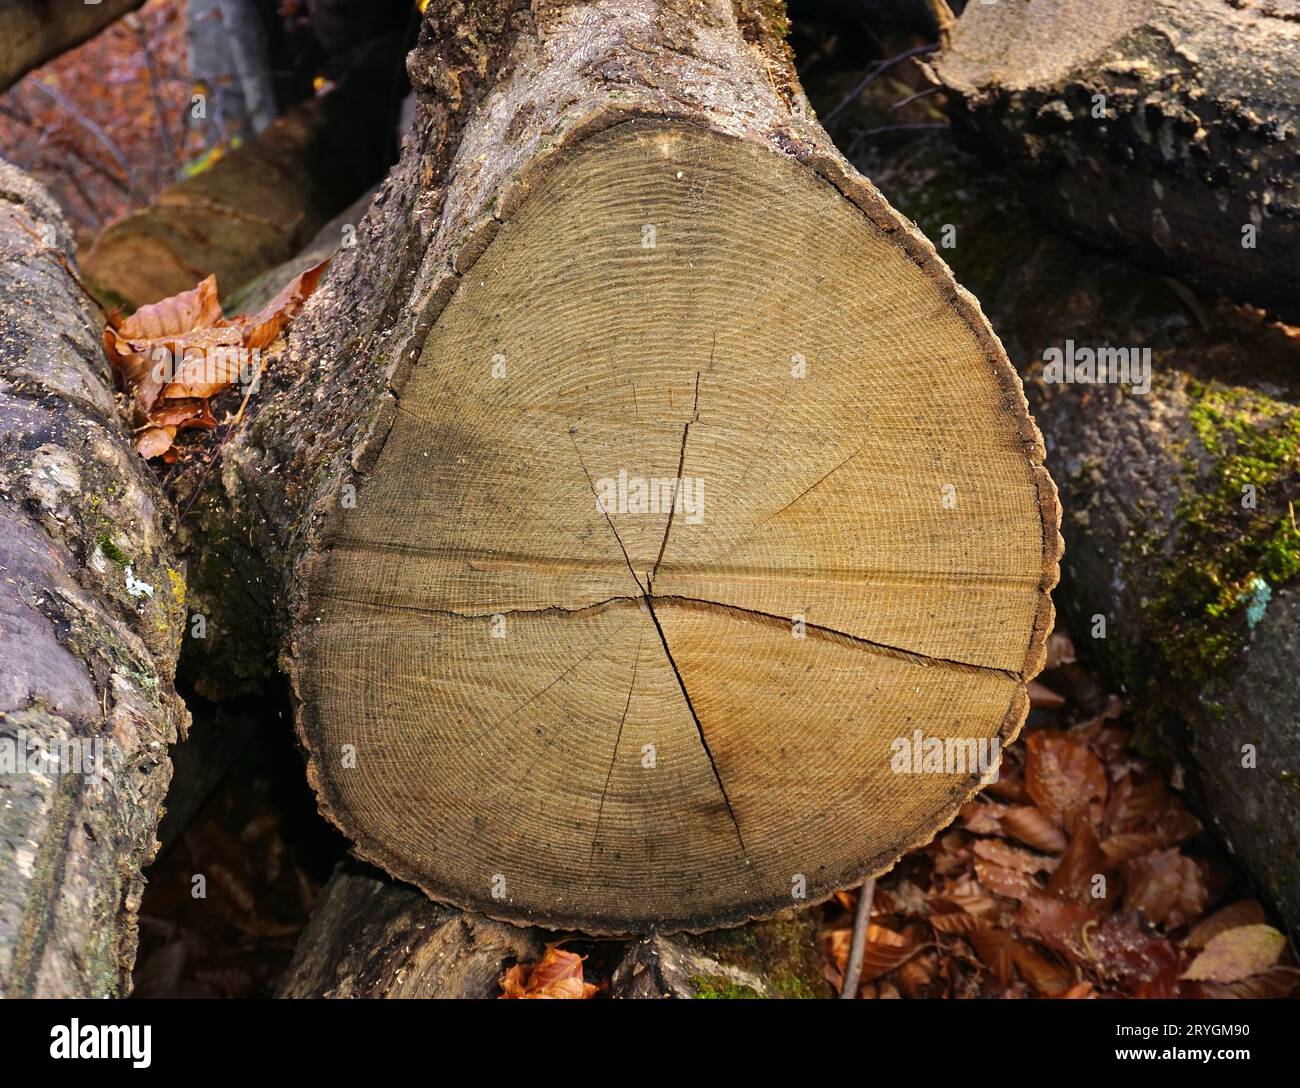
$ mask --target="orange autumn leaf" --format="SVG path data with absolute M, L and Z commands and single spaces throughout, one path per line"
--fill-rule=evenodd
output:
M 868 924 L 863 950 L 860 984 L 868 983 L 894 970 L 917 953 L 923 947 L 915 941 L 910 933 L 899 933 L 882 926 Z M 826 944 L 830 959 L 842 980 L 845 971 L 852 942 L 852 930 L 846 928 L 830 931 L 826 936 Z
M 552 945 L 547 947 L 542 959 L 535 965 L 516 964 L 507 970 L 500 982 L 503 999 L 590 999 L 600 988 L 583 980 L 583 957 Z
M 220 308 L 215 276 L 210 276 L 191 290 L 144 306 L 125 319 L 113 317 L 102 333 L 105 352 L 123 389 L 132 395 L 136 451 L 147 459 L 159 456 L 174 460 L 173 444 L 178 431 L 189 428 L 213 429 L 216 425 L 207 401 L 240 381 L 252 386 L 261 376 L 260 352 L 280 335 L 316 287 L 329 261 L 325 261 L 297 276 L 256 314 L 225 318 Z

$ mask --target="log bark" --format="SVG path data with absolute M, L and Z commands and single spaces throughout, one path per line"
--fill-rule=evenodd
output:
M 100 4 L 68 3 L 51 4 L 46 0 L 0 0 L 0 93 L 33 69 L 94 36 L 119 17 L 141 6 L 144 0 L 104 0 Z
M 371 867 L 352 862 L 343 864 L 329 880 L 280 985 L 280 998 L 499 998 L 501 976 L 513 963 L 534 963 L 559 935 L 536 928 L 515 927 L 434 903 L 417 889 L 394 881 Z M 823 972 L 814 913 L 791 914 L 785 917 L 694 937 L 670 937 L 654 933 L 628 943 L 610 979 L 600 979 L 605 995 L 614 998 L 815 998 L 832 996 Z
M 1300 650 L 1300 543 L 1294 512 L 1300 497 L 1300 334 L 1250 309 L 1202 303 L 1176 283 L 1084 251 L 1044 228 L 1004 180 L 940 136 L 918 140 L 908 150 L 868 163 L 880 186 L 933 237 L 952 241 L 944 255 L 977 293 L 1018 369 L 1047 441 L 1048 465 L 1061 488 L 1067 548 L 1058 598 L 1076 643 L 1090 648 L 1124 692 L 1146 747 L 1174 761 L 1192 803 L 1291 927 L 1300 926 L 1300 797 L 1295 777 L 1300 758 L 1300 688 L 1291 675 Z M 1152 350 L 1152 384 L 1147 394 L 1116 384 L 1046 382 L 1044 353 L 1069 341 L 1078 347 Z
M 1300 12 L 1290 0 L 1150 0 L 1004 0 L 996 5 L 968 4 L 935 68 L 942 81 L 961 96 L 965 107 L 956 118 L 1000 150 L 1007 164 L 1035 186 L 1039 207 L 1079 239 L 1128 254 L 1149 266 L 1296 321 L 1300 317 L 1300 178 L 1295 168 L 1300 81 Z
M 949 734 L 998 744 L 1014 735 L 1026 711 L 1024 684 L 1041 666 L 1059 545 L 1055 497 L 1018 385 L 978 310 L 927 245 L 831 147 L 798 87 L 777 6 L 610 0 L 589 4 L 431 3 L 408 68 L 419 99 L 415 131 L 358 233 L 306 308 L 218 467 L 178 480 L 201 605 L 231 656 L 230 675 L 253 675 L 280 635 L 321 810 L 353 839 L 360 854 L 439 899 L 501 919 L 602 933 L 707 929 L 819 901 L 930 837 L 981 784 L 974 764 L 935 774 L 895 774 L 896 742 L 936 719 Z M 597 489 L 626 471 L 672 482 L 713 476 L 718 513 L 705 529 L 671 500 L 648 516 Z
M 541 931 L 515 927 L 433 903 L 418 890 L 395 882 L 367 866 L 350 863 L 340 867 L 326 885 L 280 985 L 279 996 L 291 998 L 494 998 L 500 995 L 499 977 L 510 964 L 539 960 L 546 944 Z
M 7 164 L 0 163 L 0 574 L 0 975 L 0 996 L 112 996 L 126 992 L 136 948 L 136 914 L 144 883 L 139 871 L 155 852 L 155 831 L 170 773 L 167 749 L 189 720 L 171 685 L 184 615 L 185 576 L 173 553 L 168 503 L 131 447 L 111 390 L 108 365 L 98 344 L 102 317 L 88 304 L 66 270 L 72 240 L 55 204 L 35 183 Z
M 400 86 L 401 34 L 390 34 L 371 43 L 363 58 L 332 92 L 295 107 L 204 171 L 164 189 L 153 204 L 125 216 L 102 231 L 81 259 L 86 279 L 107 303 L 135 307 L 188 290 L 214 272 L 224 298 L 257 276 L 294 257 L 324 224 L 379 181 L 392 156 Z

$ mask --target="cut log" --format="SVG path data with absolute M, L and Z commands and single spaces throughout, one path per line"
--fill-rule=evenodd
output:
M 128 215 L 104 229 L 81 259 L 86 278 L 105 301 L 134 308 L 187 290 L 213 272 L 224 295 L 295 255 L 323 225 L 379 180 L 392 157 L 397 111 L 402 37 L 394 34 L 375 41 L 345 81 L 328 94 L 297 106 L 206 170 L 163 190 L 153 204 Z
M 192 501 L 200 596 L 228 646 L 257 650 L 249 592 L 278 602 L 284 652 L 321 808 L 370 860 L 440 900 L 506 920 L 602 933 L 707 929 L 822 900 L 930 838 L 982 783 L 974 753 L 1014 737 L 1026 711 L 1025 682 L 1042 664 L 1059 549 L 1057 501 L 1018 382 L 974 303 L 924 242 L 837 153 L 808 111 L 782 38 L 779 7 L 611 0 L 582 4 L 430 4 L 409 69 L 420 100 L 414 138 L 347 249 L 303 312 L 247 418 Z M 949 752 L 925 773 L 897 773 L 923 731 Z
M 933 236 L 955 242 L 944 254 L 979 296 L 1025 380 L 1031 403 L 1047 438 L 1049 466 L 1062 489 L 1067 550 L 1060 596 L 1075 643 L 1090 648 L 1125 692 L 1145 745 L 1172 758 L 1184 772 L 1192 803 L 1291 926 L 1300 927 L 1300 798 L 1295 777 L 1300 761 L 1300 688 L 1289 678 L 1300 655 L 1300 539 L 1294 512 L 1300 501 L 1300 333 L 1230 304 L 1205 308 L 1177 284 L 1078 249 L 1043 230 L 1002 179 L 937 135 L 872 166 L 879 184 Z M 1116 384 L 1046 382 L 1044 353 L 1068 341 L 1078 348 L 1152 351 L 1151 390 L 1144 394 Z
M 515 927 L 435 904 L 417 890 L 392 881 L 368 867 L 349 863 L 340 867 L 326 885 L 281 982 L 278 997 L 296 998 L 494 998 L 500 995 L 500 976 L 512 963 L 538 961 L 546 943 L 541 931 Z
M 0 0 L 0 93 L 33 69 L 94 36 L 121 16 L 141 6 L 144 0 L 102 0 L 98 3 L 51 3 L 47 0 Z
M 279 996 L 293 998 L 495 998 L 501 994 L 500 978 L 511 964 L 537 962 L 556 935 L 536 928 L 518 928 L 435 904 L 417 889 L 395 882 L 367 866 L 347 862 L 330 878 L 280 985 Z M 808 998 L 832 996 L 824 974 L 814 915 L 795 915 L 695 937 L 648 936 L 630 943 L 609 980 L 606 995 L 616 998 Z
M 72 239 L 51 198 L 12 166 L 0 163 L 0 859 L 0 996 L 111 996 L 126 991 L 136 948 L 136 913 L 144 884 L 139 871 L 155 851 L 154 835 L 170 773 L 167 748 L 188 720 L 171 686 L 184 613 L 185 578 L 172 553 L 169 505 L 132 448 L 118 413 L 98 339 L 102 318 L 87 302 L 67 271 Z
M 1290 318 L 1300 320 L 1300 176 L 1296 169 L 1297 112 L 1300 108 L 1300 6 L 1293 0 L 1003 0 L 967 6 L 935 68 L 943 82 L 964 97 L 965 109 L 958 118 L 1002 150 L 1008 163 L 1036 186 L 1041 207 L 1082 240 L 1128 253 L 1151 266 Z

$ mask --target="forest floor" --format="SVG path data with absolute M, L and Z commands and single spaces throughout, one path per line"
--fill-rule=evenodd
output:
M 1069 636 L 1060 630 L 1052 638 L 1048 668 L 1031 689 L 1033 708 L 1020 738 L 1005 749 L 999 776 L 933 842 L 906 855 L 875 887 L 860 993 L 863 998 L 1286 996 L 1300 983 L 1295 954 L 1214 840 L 1182 803 L 1170 775 L 1134 751 L 1125 705 L 1077 655 Z M 289 732 L 275 714 L 173 846 L 152 869 L 142 911 L 135 997 L 255 997 L 272 995 L 321 887 L 347 846 L 317 815 Z M 827 978 L 839 990 L 858 893 L 848 890 L 816 911 Z M 585 955 L 585 979 L 601 996 L 615 961 L 614 947 L 557 933 L 556 941 Z M 208 898 L 193 897 L 193 873 L 207 875 Z

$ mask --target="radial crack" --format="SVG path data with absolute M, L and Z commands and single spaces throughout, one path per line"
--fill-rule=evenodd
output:
M 716 782 L 735 831 L 746 865 L 751 865 L 743 835 L 738 820 L 701 722 L 696 712 L 680 671 L 671 653 L 665 634 L 656 614 L 649 593 L 644 598 L 651 619 L 657 631 L 669 664 L 677 680 L 687 708 L 692 718 L 703 750 L 710 764 Z
M 1024 683 L 1024 677 L 1016 671 L 928 654 L 873 640 L 833 628 L 805 621 L 805 630 L 825 637 L 842 639 L 884 655 L 922 665 L 936 665 L 978 674 L 991 674 Z M 662 601 L 713 608 L 785 626 L 790 624 L 790 618 L 746 607 L 704 599 L 666 593 L 656 598 Z
M 608 513 L 605 509 L 595 488 L 594 481 L 586 465 L 575 435 L 571 429 L 570 434 L 581 466 L 588 480 L 591 491 L 624 557 L 629 570 L 640 591 L 644 594 L 648 592 L 648 587 L 642 584 L 636 573 L 625 547 Z
M 664 555 L 671 530 L 682 486 L 686 449 L 691 425 L 699 420 L 699 388 L 701 372 L 696 371 L 692 414 L 684 426 L 679 455 L 679 461 L 674 482 L 673 498 L 666 524 L 665 531 L 657 557 L 647 576 L 647 593 L 652 589 L 653 581 Z M 710 356 L 710 370 L 713 362 L 713 353 L 716 349 L 716 332 Z
M 644 629 L 638 639 L 637 649 L 628 693 L 620 720 L 615 741 L 605 779 L 598 808 L 598 814 L 589 857 L 588 878 L 594 863 L 594 858 L 598 844 L 603 815 L 603 811 L 625 724 L 630 707 L 631 698 L 635 689 L 637 674 L 644 636 Z

